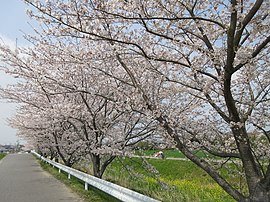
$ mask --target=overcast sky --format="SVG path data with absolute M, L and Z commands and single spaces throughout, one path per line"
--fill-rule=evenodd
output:
M 31 33 L 32 31 L 31 26 L 27 23 L 30 21 L 28 17 L 25 12 L 27 7 L 23 2 L 23 0 L 1 0 L 0 5 L 0 43 L 4 43 L 14 47 L 16 46 L 16 38 L 18 46 L 24 46 L 28 43 L 23 39 L 23 33 Z M 18 139 L 16 136 L 16 130 L 12 129 L 7 123 L 7 119 L 13 116 L 16 109 L 16 105 L 8 103 L 4 100 L 0 100 L 0 144 L 14 144 Z M 2 87 L 7 85 L 15 81 L 12 78 L 4 74 L 4 72 L 0 71 L 0 86 Z

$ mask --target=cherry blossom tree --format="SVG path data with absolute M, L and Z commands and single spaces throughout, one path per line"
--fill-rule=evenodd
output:
M 32 82 L 31 89 L 29 82 L 25 84 L 16 85 L 11 88 L 2 91 L 2 96 L 7 99 L 13 102 L 19 103 L 20 105 L 15 117 L 10 120 L 11 126 L 18 129 L 18 135 L 27 141 L 34 142 L 34 146 L 37 146 L 39 151 L 47 156 L 51 156 L 51 159 L 61 157 L 61 159 L 65 165 L 70 166 L 79 161 L 83 155 L 85 150 L 83 146 L 82 141 L 75 133 L 73 126 L 62 118 L 57 109 L 59 107 L 52 103 L 54 98 L 46 99 L 50 96 L 43 96 L 42 93 L 37 91 Z M 62 100 L 58 95 L 57 100 L 58 101 Z
M 202 1 L 196 0 L 181 1 L 141 0 L 132 1 L 126 0 L 99 0 L 63 1 L 59 0 L 42 2 L 44 1 L 24 1 L 37 9 L 37 13 L 30 11 L 29 14 L 47 26 L 46 36 L 59 38 L 68 37 L 84 41 L 88 44 L 93 43 L 88 48 L 94 50 L 96 59 L 102 66 L 94 66 L 105 76 L 113 78 L 127 87 L 121 90 L 122 96 L 126 95 L 126 101 L 132 109 L 160 123 L 160 125 L 182 153 L 211 176 L 225 191 L 238 201 L 270 201 L 270 171 L 269 156 L 269 92 L 270 88 L 269 67 L 269 2 L 261 0 Z M 225 162 L 236 159 L 243 171 L 248 189 L 248 194 L 245 194 L 227 180 L 214 166 L 211 162 L 196 156 L 192 150 L 199 149 L 225 159 Z M 89 56 L 83 54 L 73 59 L 79 60 L 85 64 L 89 63 Z M 260 138 L 249 135 L 250 130 L 256 130 L 265 138 Z M 254 147 L 257 143 L 261 147 Z
M 33 47 L 18 49 L 15 52 L 6 47 L 2 47 L 2 59 L 7 65 L 3 66 L 6 72 L 23 80 L 10 88 L 2 90 L 2 97 L 22 104 L 22 112 L 18 111 L 17 115 L 11 122 L 14 127 L 19 129 L 20 136 L 25 136 L 27 140 L 36 139 L 35 145 L 37 145 L 42 153 L 52 153 L 51 157 L 57 154 L 67 166 L 71 166 L 83 157 L 87 159 L 88 155 L 92 162 L 94 175 L 101 178 L 108 165 L 113 161 L 116 156 L 123 155 L 130 151 L 138 142 L 147 138 L 156 130 L 156 121 L 146 119 L 143 115 L 124 106 L 126 102 L 120 99 L 124 98 L 116 94 L 125 86 L 121 85 L 113 78 L 100 74 L 100 70 L 96 71 L 91 69 L 96 65 L 86 64 L 75 58 L 83 49 L 83 43 L 76 41 L 72 41 L 76 44 L 69 44 L 58 41 L 45 41 L 39 38 L 29 37 L 29 41 L 33 43 Z M 39 117 L 34 120 L 30 116 Z

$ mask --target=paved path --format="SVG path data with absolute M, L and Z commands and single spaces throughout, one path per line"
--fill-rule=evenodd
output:
M 36 161 L 34 157 L 30 154 L 10 154 L 0 161 L 0 201 L 3 202 L 84 202 L 78 196 L 73 193 L 63 184 L 42 170 Z

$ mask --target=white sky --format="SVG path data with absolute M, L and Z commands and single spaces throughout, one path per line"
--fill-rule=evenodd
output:
M 23 2 L 23 0 L 1 0 L 0 3 L 0 43 L 4 43 L 14 47 L 16 46 L 16 38 L 18 46 L 23 46 L 28 43 L 23 39 L 23 33 L 27 33 L 27 34 L 32 32 L 32 28 L 28 23 L 30 20 L 25 12 L 27 6 Z M 14 144 L 18 139 L 16 136 L 16 130 L 10 127 L 7 122 L 7 118 L 11 118 L 14 114 L 16 109 L 16 105 L 8 103 L 4 100 L 0 100 L 0 144 Z M 15 81 L 12 78 L 4 74 L 4 72 L 0 71 L 0 86 L 3 87 Z

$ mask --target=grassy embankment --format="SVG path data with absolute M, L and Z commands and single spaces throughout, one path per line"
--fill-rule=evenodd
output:
M 174 158 L 186 158 L 182 153 L 177 150 L 171 149 L 169 150 L 163 150 L 165 157 Z M 153 156 L 153 154 L 161 150 L 141 150 L 143 151 L 139 150 L 141 151 L 136 151 L 135 153 L 136 155 L 145 156 Z M 193 152 L 199 157 L 206 158 L 211 158 L 215 159 L 218 158 L 209 154 L 207 154 L 201 151 L 195 151 L 197 152 Z
M 202 170 L 189 161 L 180 161 L 161 159 L 148 159 L 147 161 L 139 158 L 117 158 L 108 168 L 104 175 L 104 179 L 144 194 L 165 202 L 194 202 L 230 202 L 235 201 L 227 194 Z M 86 199 L 90 201 L 114 201 L 111 197 L 93 188 L 88 191 L 84 191 L 83 187 L 84 187 L 83 183 L 76 179 L 68 180 L 66 174 L 60 173 L 59 175 L 58 170 L 54 169 L 46 164 L 43 164 L 44 169 L 50 172 L 58 179 L 62 181 Z M 176 150 L 169 150 L 164 152 L 166 157 L 184 158 L 184 156 Z M 81 167 L 81 165 L 76 165 L 82 170 L 91 173 L 91 166 Z M 142 155 L 151 155 L 156 151 L 152 150 L 153 151 L 144 151 Z M 198 152 L 198 156 L 204 157 L 205 154 Z M 227 170 L 224 170 L 222 175 L 226 175 Z M 232 178 L 231 181 L 238 180 Z
M 149 159 L 145 160 L 138 158 L 118 158 L 108 167 L 104 177 L 104 179 L 152 197 L 162 201 L 175 202 L 216 202 L 220 201 L 225 202 L 231 202 L 235 200 L 222 190 L 216 182 L 215 182 L 202 170 L 189 161 L 170 160 L 166 159 Z M 173 150 L 164 151 L 165 157 L 178 158 L 185 158 L 179 151 Z M 143 151 L 140 155 L 147 156 L 153 156 L 151 155 L 157 151 L 154 150 Z M 88 167 L 80 168 L 86 172 L 91 173 L 91 169 L 89 165 Z M 201 157 L 205 157 L 209 158 L 209 154 L 208 156 L 201 152 L 197 152 L 196 154 Z M 226 175 L 227 170 L 223 170 L 223 175 Z M 235 181 L 239 179 L 229 179 Z
M 0 153 L 0 160 L 6 156 L 6 154 L 4 153 Z
M 104 178 L 108 180 L 134 190 L 162 201 L 181 202 L 201 201 L 208 202 L 215 202 L 220 201 L 229 202 L 234 200 L 229 196 L 202 170 L 198 168 L 192 163 L 188 161 L 178 161 L 168 160 L 150 159 L 146 162 L 142 159 L 117 159 L 108 169 Z

